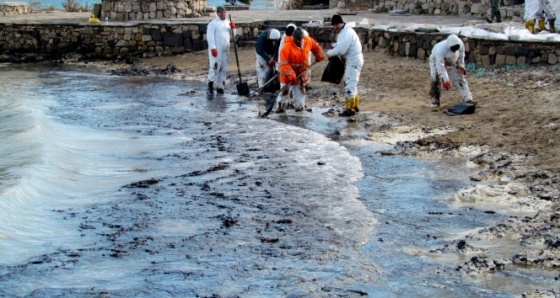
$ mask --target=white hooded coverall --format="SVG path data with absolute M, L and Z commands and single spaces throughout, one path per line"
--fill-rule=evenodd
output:
M 458 68 L 460 67 L 464 68 L 465 66 L 464 58 L 465 54 L 464 44 L 458 36 L 452 34 L 446 39 L 436 44 L 433 48 L 429 60 L 432 87 L 436 85 L 439 87 L 441 83 L 450 81 L 452 85 L 458 89 L 465 102 L 472 101 L 472 96 L 468 84 L 463 75 Z M 430 93 L 432 97 L 432 106 L 439 106 L 440 102 L 440 94 L 431 89 Z M 455 45 L 460 45 L 460 49 L 454 52 L 449 49 Z
M 217 15 L 209 24 L 207 28 L 208 56 L 209 55 L 209 66 L 208 82 L 214 82 L 214 87 L 225 89 L 225 84 L 229 59 L 230 44 L 231 34 L 230 21 L 226 19 L 222 20 Z M 217 49 L 217 57 L 213 57 L 211 51 L 213 49 Z
M 327 57 L 340 56 L 346 60 L 345 67 L 345 71 L 344 75 L 346 96 L 348 98 L 353 98 L 358 95 L 357 88 L 361 71 L 364 61 L 362 51 L 362 44 L 357 34 L 353 28 L 355 24 L 354 22 L 346 23 L 337 36 L 337 41 L 333 48 L 327 52 Z
M 256 51 L 256 63 L 257 81 L 259 87 L 263 87 L 266 82 L 266 78 L 270 68 L 272 67 L 268 65 L 268 61 L 278 59 L 273 56 L 275 56 L 276 44 L 280 38 L 280 32 L 275 29 L 270 29 L 263 31 L 257 40 Z
M 556 18 L 555 12 L 549 0 L 525 0 L 525 10 L 523 20 L 526 21 L 530 21 L 536 19 L 542 19 L 542 12 L 543 10 L 545 15 L 548 20 L 555 20 Z

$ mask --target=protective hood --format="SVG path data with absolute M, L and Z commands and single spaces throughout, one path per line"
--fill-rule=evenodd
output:
M 294 31 L 297 27 L 295 24 L 291 23 L 289 23 L 286 27 L 286 29 L 290 27 L 293 27 L 294 29 Z
M 453 34 L 449 36 L 448 36 L 446 44 L 447 48 L 449 49 L 453 46 L 460 45 L 462 43 L 458 36 L 457 36 Z
M 276 40 L 280 39 L 281 35 L 279 30 L 275 29 L 271 29 L 268 34 L 268 37 L 266 37 L 270 40 Z
M 285 31 L 287 36 L 292 36 L 292 35 L 294 31 L 297 27 L 295 24 L 291 23 L 286 26 L 286 31 Z

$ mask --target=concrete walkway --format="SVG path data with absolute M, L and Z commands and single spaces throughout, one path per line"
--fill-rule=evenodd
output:
M 485 23 L 484 19 L 478 16 L 460 16 L 450 15 L 446 16 L 436 15 L 415 15 L 411 14 L 399 15 L 392 15 L 388 13 L 374 13 L 366 11 L 360 11 L 353 15 L 342 15 L 345 22 L 355 21 L 357 24 L 364 19 L 368 20 L 369 25 L 410 24 L 431 24 L 441 26 L 459 26 L 476 23 Z M 315 21 L 321 21 L 326 17 L 330 18 L 334 14 L 338 13 L 338 9 L 324 9 L 320 10 L 285 10 L 281 11 L 269 10 L 250 10 L 230 11 L 233 21 L 238 23 L 249 22 L 253 22 L 259 20 L 286 21 L 303 22 L 308 20 L 309 16 Z M 14 23 L 27 24 L 40 23 L 44 24 L 48 23 L 55 24 L 87 24 L 91 12 L 74 13 L 57 11 L 55 12 L 41 12 L 23 15 L 5 16 L 0 18 L 0 23 Z M 140 21 L 144 23 L 174 23 L 181 22 L 206 23 L 210 21 L 215 15 L 196 18 L 172 19 Z

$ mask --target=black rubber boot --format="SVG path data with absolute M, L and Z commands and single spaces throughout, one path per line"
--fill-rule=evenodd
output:
M 278 105 L 278 107 L 276 111 L 276 113 L 285 113 L 286 111 L 286 105 L 284 105 L 284 104 L 280 102 Z
M 356 114 L 356 112 L 355 111 L 346 109 L 346 110 L 341 113 L 338 114 L 338 116 L 343 117 L 350 117 Z
M 208 82 L 208 91 L 209 93 L 213 93 L 213 87 L 214 83 L 212 82 Z
M 217 88 L 217 93 L 220 94 L 224 94 L 224 89 L 222 88 Z
M 553 19 L 549 19 L 549 28 L 550 28 L 549 32 L 552 33 L 556 33 L 555 22 L 556 19 L 555 18 Z

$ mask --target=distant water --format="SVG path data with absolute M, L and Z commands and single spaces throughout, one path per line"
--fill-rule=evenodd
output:
M 52 6 L 57 9 L 61 9 L 63 8 L 62 4 L 66 2 L 63 0 L 41 0 L 35 1 L 25 0 L 20 2 L 28 3 L 32 3 L 37 2 L 41 3 L 41 8 L 47 8 Z M 261 10 L 266 9 L 266 0 L 253 0 L 250 6 L 250 10 Z M 228 3 L 223 0 L 208 0 L 206 5 L 210 6 L 227 5 Z M 86 6 L 90 8 L 95 4 L 100 3 L 100 1 L 77 0 L 81 5 Z M 13 0 L 0 0 L 0 2 L 16 2 L 16 0 L 12 1 Z M 240 1 L 236 3 L 241 4 Z

